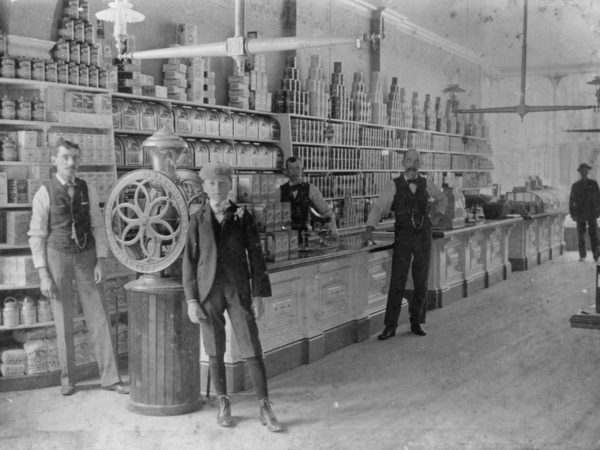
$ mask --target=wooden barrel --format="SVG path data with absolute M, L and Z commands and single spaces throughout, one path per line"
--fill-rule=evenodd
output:
M 201 407 L 199 358 L 199 327 L 189 321 L 182 286 L 177 280 L 160 278 L 149 276 L 143 276 L 139 279 L 128 283 L 125 287 L 128 297 L 128 309 L 130 396 L 128 407 L 130 411 L 145 415 L 164 416 L 185 414 L 197 410 Z

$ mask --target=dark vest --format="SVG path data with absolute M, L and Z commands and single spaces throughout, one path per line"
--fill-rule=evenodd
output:
M 291 215 L 292 229 L 306 231 L 309 218 L 309 213 L 311 202 L 309 194 L 310 185 L 306 182 L 302 182 L 292 187 L 289 182 L 288 182 L 280 186 L 281 197 L 279 201 L 291 203 Z M 297 190 L 296 198 L 292 196 L 292 192 Z
M 94 240 L 90 223 L 90 209 L 87 182 L 75 177 L 74 197 L 70 198 L 66 185 L 65 187 L 54 177 L 43 183 L 48 192 L 50 201 L 48 227 L 49 234 L 47 241 L 48 247 L 67 253 L 75 253 L 85 251 L 94 247 Z M 77 242 L 72 239 L 73 227 L 77 236 Z
M 410 191 L 409 182 L 402 176 L 395 179 L 396 191 L 392 206 L 395 216 L 395 230 L 414 229 L 430 229 L 430 223 L 428 215 L 428 200 L 429 196 L 426 190 L 427 180 L 422 177 L 417 177 L 416 182 L 417 188 L 414 194 Z
M 215 281 L 226 282 L 235 284 L 235 280 L 231 279 L 230 270 L 230 264 L 228 264 L 227 259 L 228 252 L 222 250 L 226 247 L 225 234 L 223 231 L 223 222 L 219 223 L 211 207 L 211 218 L 217 249 L 217 259 Z

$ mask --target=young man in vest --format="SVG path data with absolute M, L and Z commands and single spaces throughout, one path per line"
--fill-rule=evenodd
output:
M 293 156 L 286 159 L 286 173 L 289 178 L 289 181 L 280 186 L 280 202 L 291 202 L 291 221 L 293 230 L 298 230 L 300 242 L 302 242 L 302 232 L 307 231 L 310 217 L 310 207 L 315 208 L 317 212 L 324 216 L 331 218 L 327 224 L 333 235 L 337 235 L 337 229 L 335 221 L 335 216 L 324 199 L 320 191 L 314 184 L 302 181 L 303 166 L 302 161 L 298 158 Z
M 363 235 L 363 242 L 367 243 L 372 240 L 372 231 L 379 222 L 382 216 L 394 210 L 395 218 L 395 234 L 389 290 L 384 321 L 384 331 L 378 336 L 378 340 L 385 340 L 395 335 L 409 269 L 412 261 L 412 271 L 414 290 L 409 306 L 411 331 L 420 336 L 427 335 L 421 326 L 425 318 L 427 282 L 431 245 L 431 224 L 436 225 L 442 217 L 448 204 L 444 194 L 434 183 L 419 175 L 420 159 L 419 153 L 413 148 L 405 153 L 403 161 L 404 174 L 387 184 L 371 210 L 368 217 L 366 230 Z M 433 209 L 431 218 L 429 212 Z
M 233 425 L 230 402 L 227 394 L 224 355 L 226 348 L 226 340 L 224 314 L 226 310 L 242 356 L 245 360 L 259 401 L 259 418 L 269 431 L 281 431 L 282 427 L 273 413 L 268 397 L 266 374 L 256 320 L 264 313 L 263 297 L 271 297 L 271 288 L 259 236 L 251 214 L 228 200 L 228 195 L 232 187 L 233 170 L 228 164 L 218 162 L 205 165 L 200 172 L 204 191 L 209 199 L 190 218 L 182 265 L 182 273 L 184 292 L 188 307 L 188 317 L 194 323 L 199 324 L 205 349 L 209 359 L 209 369 L 218 398 L 217 424 L 227 428 Z
M 95 350 L 96 359 L 99 367 L 102 388 L 124 394 L 129 393 L 129 389 L 121 383 L 110 332 L 110 319 L 105 302 L 99 291 L 97 284 L 103 280 L 102 260 L 107 256 L 108 247 L 103 220 L 95 190 L 76 175 L 80 162 L 80 150 L 77 144 L 67 141 L 60 141 L 53 150 L 52 163 L 56 168 L 56 174 L 43 184 L 35 194 L 32 205 L 32 215 L 29 232 L 33 263 L 39 272 L 41 293 L 51 300 L 57 337 L 57 343 L 61 369 L 61 395 L 70 395 L 74 393 L 76 378 L 73 333 L 74 299 L 73 280 L 76 284 L 90 338 Z

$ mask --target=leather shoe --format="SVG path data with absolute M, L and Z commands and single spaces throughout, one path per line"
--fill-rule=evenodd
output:
M 267 397 L 259 401 L 259 418 L 262 424 L 265 425 L 270 432 L 278 432 L 283 430 L 283 426 L 279 423 L 272 410 L 271 405 Z
M 107 386 L 103 386 L 102 388 L 103 390 L 112 391 L 116 392 L 120 394 L 129 394 L 130 392 L 129 387 L 124 385 L 120 382 Z
M 218 405 L 217 424 L 223 427 L 230 427 L 234 424 L 231 416 L 231 407 L 229 397 L 226 395 L 218 395 Z
M 69 396 L 73 394 L 75 390 L 75 386 L 73 385 L 62 385 L 60 389 L 60 391 L 61 395 L 65 396 Z
M 411 332 L 417 335 L 421 336 L 425 336 L 426 334 L 426 333 L 422 328 L 420 324 L 411 324 Z
M 379 340 L 385 340 L 389 338 L 394 337 L 396 333 L 395 330 L 395 328 L 389 327 L 385 327 L 385 328 L 381 334 L 378 337 Z

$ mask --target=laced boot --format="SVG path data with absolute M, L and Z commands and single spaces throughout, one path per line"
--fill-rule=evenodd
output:
M 282 425 L 278 421 L 273 412 L 268 398 L 265 398 L 259 401 L 259 417 L 262 424 L 266 426 L 269 431 L 274 432 L 278 432 L 283 430 Z
M 234 424 L 231 415 L 231 407 L 229 397 L 226 395 L 218 395 L 218 407 L 217 422 L 219 426 L 226 427 L 230 427 Z

